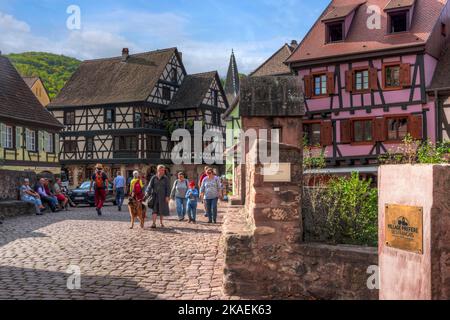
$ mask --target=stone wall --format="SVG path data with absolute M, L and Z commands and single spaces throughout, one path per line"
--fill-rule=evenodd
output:
M 19 200 L 19 188 L 22 183 L 24 178 L 29 178 L 32 186 L 35 183 L 37 178 L 36 173 L 32 172 L 12 171 L 6 170 L 0 170 L 0 201 L 11 200 Z
M 225 252 L 224 289 L 227 294 L 252 298 L 255 297 L 271 299 L 275 298 L 282 299 L 292 298 L 307 299 L 337 299 L 374 300 L 378 298 L 378 290 L 368 290 L 367 285 L 368 276 L 367 271 L 369 266 L 378 264 L 377 248 L 350 246 L 336 246 L 313 243 L 292 243 L 288 246 L 282 242 L 272 242 L 270 236 L 274 231 L 269 227 L 256 227 L 243 206 L 230 206 L 224 219 L 224 244 Z

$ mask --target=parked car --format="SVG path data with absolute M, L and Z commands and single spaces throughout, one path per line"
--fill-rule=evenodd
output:
M 95 194 L 93 189 L 90 193 L 90 185 L 91 181 L 87 181 L 82 183 L 79 187 L 70 191 L 69 196 L 74 203 L 78 205 L 83 204 L 89 205 L 94 208 L 95 204 Z M 116 206 L 115 194 L 114 196 L 112 183 L 109 183 L 108 190 L 105 203 L 109 202 Z

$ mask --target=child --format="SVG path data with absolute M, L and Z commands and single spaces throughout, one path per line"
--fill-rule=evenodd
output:
M 197 205 L 199 196 L 199 192 L 196 188 L 196 185 L 194 181 L 189 182 L 189 189 L 186 193 L 187 205 L 187 211 L 189 219 L 189 223 L 196 223 L 196 217 Z

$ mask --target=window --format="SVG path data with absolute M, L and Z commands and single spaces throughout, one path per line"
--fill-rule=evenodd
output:
M 321 143 L 321 124 L 319 123 L 311 123 L 307 124 L 303 124 L 304 138 L 307 145 L 312 146 L 320 145 Z
M 173 68 L 172 69 L 171 74 L 171 78 L 172 82 L 177 83 L 178 83 L 178 72 L 176 67 L 175 67 Z
M 92 153 L 94 150 L 94 139 L 91 137 L 86 137 L 86 150 L 88 153 Z
M 13 131 L 14 133 L 14 127 L 5 125 L 2 125 L 2 130 L 1 134 L 2 140 L 0 143 L 0 147 L 1 146 L 6 149 L 13 149 L 14 141 Z
M 344 23 L 342 22 L 337 22 L 339 23 L 328 24 L 327 27 L 328 37 L 327 42 L 336 42 L 343 41 L 344 39 Z
M 146 143 L 147 147 L 147 151 L 157 152 L 161 151 L 161 137 L 157 136 L 147 136 L 147 141 Z
M 400 141 L 404 139 L 408 133 L 408 117 L 399 117 L 395 118 L 388 118 L 387 122 L 388 130 L 388 140 L 393 141 Z
M 26 148 L 28 151 L 35 152 L 37 151 L 36 138 L 36 131 L 30 130 L 31 129 L 26 129 Z
M 315 96 L 326 95 L 327 93 L 327 78 L 326 74 L 322 74 L 324 75 L 320 75 L 314 76 L 314 94 Z
M 400 87 L 400 65 L 389 65 L 384 67 L 384 87 L 387 88 L 396 88 Z
M 357 121 L 353 121 L 353 142 L 370 142 L 373 140 L 372 121 L 373 120 L 355 120 Z
M 369 88 L 369 70 L 358 70 L 360 71 L 355 71 L 354 81 L 355 81 L 354 85 L 355 91 L 359 91 L 368 90 Z
M 77 141 L 64 141 L 64 152 L 69 153 L 75 153 L 77 150 Z
M 137 141 L 137 137 L 133 136 L 118 136 L 114 138 L 114 150 L 117 151 L 136 151 L 138 146 Z
M 390 23 L 389 26 L 389 33 L 393 33 L 404 32 L 408 30 L 408 11 L 400 11 L 402 12 L 398 12 L 390 13 L 389 16 Z
M 142 114 L 139 112 L 135 112 L 134 115 L 134 126 L 135 128 L 139 128 L 142 127 Z
M 162 98 L 165 100 L 171 100 L 171 91 L 170 87 L 164 86 L 162 89 Z
M 46 133 L 46 140 L 45 151 L 48 153 L 54 153 L 55 151 L 55 147 L 54 147 L 55 142 L 54 135 L 53 133 Z
M 445 37 L 447 36 L 447 32 L 446 25 L 445 23 L 441 23 L 441 35 Z
M 64 115 L 64 124 L 67 125 L 75 125 L 75 111 L 66 111 Z
M 108 123 L 114 123 L 115 121 L 115 109 L 111 108 L 107 109 L 105 109 L 105 122 Z

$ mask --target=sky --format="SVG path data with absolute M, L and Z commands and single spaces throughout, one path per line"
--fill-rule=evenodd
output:
M 255 69 L 284 44 L 294 40 L 300 41 L 327 5 L 330 0 L 154 0 L 90 0 L 0 0 L 0 49 L 4 54 L 31 51 L 40 51 L 62 54 L 83 60 L 119 56 L 123 47 L 128 47 L 131 54 L 176 46 L 183 54 L 183 60 L 188 73 L 202 72 L 216 70 L 224 77 L 228 66 L 231 50 L 234 50 L 240 72 L 248 74 Z M 74 11 L 68 10 L 72 6 L 77 6 L 80 11 L 80 16 L 74 16 Z M 68 19 L 72 27 L 67 27 Z

